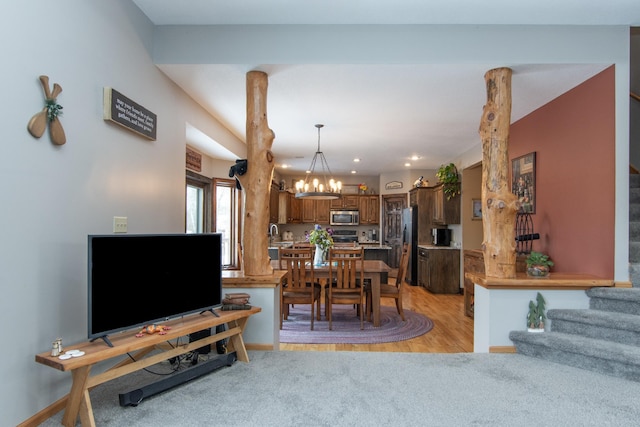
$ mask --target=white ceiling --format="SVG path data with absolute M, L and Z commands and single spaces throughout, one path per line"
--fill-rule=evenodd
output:
M 161 70 L 239 138 L 245 142 L 246 110 L 246 72 L 253 69 L 265 71 L 269 76 L 268 103 L 268 122 L 276 137 L 272 148 L 281 174 L 281 164 L 290 165 L 289 173 L 300 173 L 308 168 L 318 142 L 316 123 L 323 123 L 320 144 L 334 174 L 343 175 L 355 169 L 361 175 L 377 175 L 383 172 L 401 171 L 411 155 L 421 156 L 420 160 L 411 162 L 411 169 L 434 169 L 480 143 L 478 127 L 486 95 L 483 75 L 494 65 L 482 64 L 343 65 L 200 64 L 196 65 L 160 65 Z M 475 0 L 367 0 L 308 2 L 297 0 L 182 0 L 133 0 L 155 25 L 274 24 L 493 24 L 640 25 L 640 1 L 636 0 L 540 0 L 536 1 L 490 0 L 479 2 Z M 565 65 L 513 65 L 512 121 L 517 120 L 604 69 L 604 64 Z M 233 155 L 220 147 L 196 129 L 189 128 L 188 143 L 216 158 L 232 159 Z M 356 165 L 352 162 L 355 157 L 363 159 Z

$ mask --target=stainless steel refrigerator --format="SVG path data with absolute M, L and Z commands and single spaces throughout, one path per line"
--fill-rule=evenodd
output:
M 418 259 L 418 237 L 417 233 L 418 221 L 418 206 L 414 206 L 409 208 L 403 209 L 402 217 L 403 243 L 409 243 L 409 258 L 406 276 L 406 282 L 414 286 L 418 285 L 417 277 Z

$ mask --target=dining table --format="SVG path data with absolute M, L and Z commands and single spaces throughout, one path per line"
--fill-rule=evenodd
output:
M 363 260 L 364 279 L 370 281 L 372 294 L 372 322 L 374 327 L 380 327 L 380 289 L 383 273 L 388 273 L 392 270 L 384 261 L 378 260 Z M 320 265 L 314 265 L 313 269 L 315 278 L 320 279 L 324 291 L 329 278 L 329 266 L 327 261 Z M 283 268 L 278 260 L 271 260 L 271 266 L 276 270 Z

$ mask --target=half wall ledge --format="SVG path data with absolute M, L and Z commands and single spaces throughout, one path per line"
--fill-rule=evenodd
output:
M 243 333 L 243 338 L 247 349 L 267 351 L 273 350 L 278 351 L 280 346 L 279 335 L 280 300 L 280 287 L 284 278 L 287 274 L 287 270 L 275 270 L 272 275 L 258 276 L 245 276 L 243 270 L 227 270 L 222 272 L 222 278 L 223 292 L 244 292 L 250 295 L 249 304 L 261 307 L 262 311 L 249 320 Z
M 516 330 L 526 330 L 526 317 L 530 300 L 535 300 L 538 291 L 542 294 L 547 302 L 547 308 L 582 309 L 589 308 L 589 300 L 585 290 L 595 287 L 612 287 L 616 283 L 611 279 L 605 279 L 590 275 L 583 274 L 551 273 L 547 278 L 532 278 L 523 273 L 517 273 L 515 279 L 488 278 L 483 274 L 467 272 L 464 276 L 474 283 L 474 353 L 503 352 L 514 352 L 513 343 L 509 338 L 509 332 Z

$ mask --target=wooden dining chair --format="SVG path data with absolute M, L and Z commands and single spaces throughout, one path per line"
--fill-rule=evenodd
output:
M 292 248 L 279 248 L 279 259 L 280 267 L 287 270 L 287 276 L 285 282 L 281 287 L 280 298 L 280 329 L 282 329 L 283 321 L 288 318 L 289 310 L 289 305 L 298 304 L 310 304 L 311 312 L 310 329 L 313 330 L 314 326 L 314 318 L 317 317 L 320 321 L 321 299 L 321 285 L 314 279 L 313 258 L 313 252 L 311 248 L 294 249 Z
M 402 291 L 405 280 L 409 257 L 409 244 L 404 242 L 397 273 L 395 283 L 385 284 L 380 284 L 380 298 L 391 298 L 395 299 L 396 306 L 398 313 L 404 322 L 405 318 L 402 303 Z M 371 320 L 372 306 L 372 291 L 370 286 L 368 283 L 365 287 L 367 320 Z
M 355 306 L 360 318 L 360 329 L 364 329 L 364 250 L 362 247 L 356 248 L 336 248 L 334 247 L 329 250 L 329 277 L 326 309 L 329 322 L 329 329 L 332 330 L 332 313 L 334 304 L 347 304 Z

